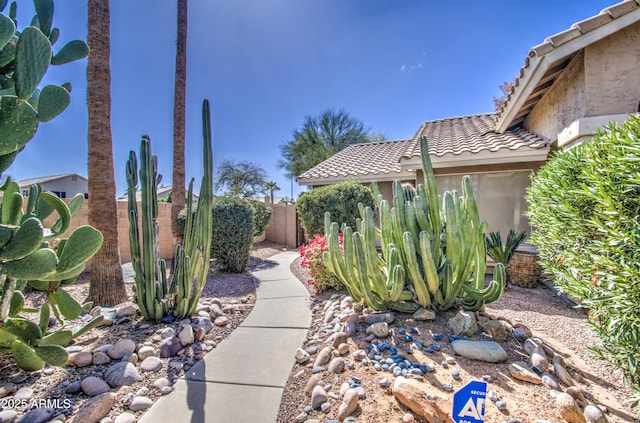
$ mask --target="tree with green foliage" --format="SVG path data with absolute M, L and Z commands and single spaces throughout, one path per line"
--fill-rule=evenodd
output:
M 264 186 L 265 192 L 269 194 L 270 202 L 270 204 L 274 205 L 274 192 L 279 191 L 280 189 L 276 182 L 272 181 L 267 181 Z
M 581 305 L 589 310 L 588 319 L 602 342 L 591 350 L 621 368 L 640 398 L 640 356 L 637 351 L 640 337 L 640 222 L 638 215 L 640 202 L 640 115 L 634 115 L 622 126 L 611 124 L 605 132 L 598 132 L 594 139 L 569 150 L 559 152 L 535 175 L 526 197 L 530 204 L 527 213 L 533 226 L 532 242 L 539 247 L 541 265 L 554 276 L 554 283 L 560 291 L 582 300 Z
M 217 170 L 214 187 L 216 191 L 223 190 L 224 196 L 237 197 L 251 197 L 258 193 L 264 192 L 266 181 L 266 173 L 263 167 L 254 162 L 248 161 L 241 161 L 237 162 L 228 159 L 222 161 Z
M 361 121 L 351 116 L 343 109 L 338 110 L 328 108 L 314 116 L 305 116 L 303 125 L 292 132 L 292 138 L 280 146 L 282 158 L 278 163 L 279 167 L 285 169 L 288 177 L 296 177 L 350 145 L 362 143 L 371 141 L 372 136 Z M 373 134 L 379 142 L 382 133 Z

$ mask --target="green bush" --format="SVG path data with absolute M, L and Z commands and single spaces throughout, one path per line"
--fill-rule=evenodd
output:
M 229 197 L 225 198 L 218 197 L 212 206 L 213 228 L 212 234 L 211 255 L 216 261 L 221 270 L 236 273 L 243 272 L 249 261 L 253 243 L 253 227 L 254 214 L 253 209 L 248 202 L 241 199 Z
M 374 197 L 371 189 L 355 182 L 343 182 L 343 183 L 321 187 L 302 193 L 297 201 L 296 208 L 306 235 L 309 239 L 318 234 L 324 234 L 324 218 L 325 212 L 330 212 L 332 221 L 344 223 L 351 227 L 356 227 L 356 219 L 360 218 L 358 203 L 362 203 L 366 207 L 374 208 Z
M 252 207 L 254 212 L 254 225 L 253 236 L 255 237 L 260 236 L 264 232 L 266 228 L 269 223 L 272 213 L 272 209 L 269 205 L 264 202 L 257 200 L 248 198 L 243 200 L 247 201 Z
M 557 153 L 539 172 L 533 179 L 527 195 L 530 206 L 527 213 L 536 230 L 532 233 L 532 242 L 539 247 L 541 264 L 555 276 L 555 284 L 561 291 L 583 300 L 581 305 L 589 309 L 588 319 L 602 341 L 601 345 L 591 349 L 623 370 L 626 378 L 635 390 L 640 394 L 640 355 L 636 352 L 640 339 L 640 221 L 640 116 L 636 115 L 622 126 L 610 125 L 606 132 L 599 132 L 593 140 L 572 149 Z

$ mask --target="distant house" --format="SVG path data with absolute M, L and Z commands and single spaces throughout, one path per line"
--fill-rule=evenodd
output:
M 472 177 L 482 219 L 488 222 L 490 231 L 529 230 L 529 223 L 525 213 L 527 206 L 524 196 L 531 174 L 544 164 L 552 151 L 572 146 L 591 138 L 597 129 L 612 121 L 621 122 L 640 109 L 640 6 L 636 1 L 626 0 L 603 10 L 597 15 L 572 25 L 569 29 L 549 37 L 542 43 L 531 49 L 510 93 L 496 113 L 435 120 L 422 123 L 412 139 L 350 146 L 299 176 L 297 180 L 300 185 L 319 186 L 350 180 L 368 183 L 377 180 L 384 198 L 391 198 L 391 181 L 398 180 L 414 184 L 423 182 L 419 141 L 421 136 L 426 136 L 440 193 L 454 189 L 460 190 L 461 175 L 468 174 Z
M 172 190 L 172 186 L 166 186 L 162 185 L 157 188 L 157 196 L 158 200 L 165 200 L 169 198 L 171 194 Z M 127 193 L 117 198 L 118 201 L 125 201 L 128 199 L 128 195 Z M 192 197 L 192 201 L 197 203 L 199 196 L 193 192 Z M 141 201 L 141 194 L 139 190 L 136 194 L 137 201 Z M 187 194 L 187 190 L 185 190 L 185 197 Z
M 29 193 L 29 188 L 35 184 L 39 184 L 43 191 L 48 191 L 53 193 L 60 198 L 73 198 L 76 194 L 81 193 L 88 199 L 88 179 L 76 173 L 66 174 L 48 176 L 44 176 L 17 181 L 23 196 L 27 197 Z

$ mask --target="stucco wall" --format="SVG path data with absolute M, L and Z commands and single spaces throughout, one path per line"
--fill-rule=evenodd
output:
M 640 38 L 640 23 L 636 23 L 611 35 L 587 47 L 576 55 L 560 76 L 537 104 L 524 122 L 524 126 L 531 131 L 544 137 L 553 142 L 557 140 L 558 134 L 579 118 L 613 115 L 638 112 L 640 100 Z
M 537 104 L 524 122 L 524 127 L 537 134 L 553 142 L 557 139 L 557 134 L 575 120 L 585 115 L 585 85 L 584 56 L 581 52 L 571 62 L 560 76 Z
M 594 116 L 637 112 L 640 101 L 640 21 L 586 48 L 584 53 L 585 63 L 584 67 L 586 90 L 586 116 Z

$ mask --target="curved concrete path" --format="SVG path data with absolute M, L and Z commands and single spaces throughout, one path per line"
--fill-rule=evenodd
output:
M 311 323 L 308 291 L 290 271 L 290 264 L 299 254 L 294 250 L 271 256 L 261 269 L 253 272 L 259 283 L 256 293 L 256 302 L 251 312 L 239 327 L 215 349 L 210 352 L 177 381 L 171 394 L 161 397 L 139 421 L 146 423 L 167 421 L 221 423 L 237 422 L 258 423 L 272 423 L 276 420 L 282 393 L 293 364 L 296 349 L 301 346 Z

